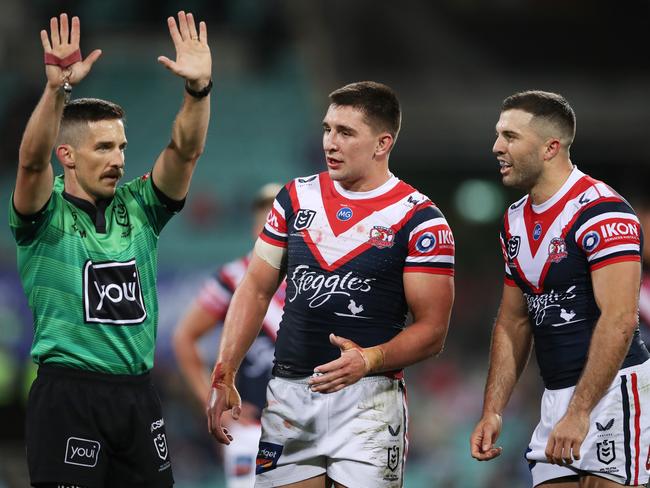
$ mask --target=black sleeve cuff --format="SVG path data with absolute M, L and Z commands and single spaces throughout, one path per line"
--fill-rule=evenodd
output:
M 11 200 L 13 210 L 18 217 L 24 222 L 36 222 L 43 217 L 51 199 L 51 195 L 48 199 L 42 208 L 36 212 L 32 214 L 23 214 L 16 209 L 15 204 L 13 198 L 13 194 Z
M 181 200 L 175 200 L 169 197 L 161 190 L 157 187 L 153 179 L 153 173 L 150 176 L 152 186 L 155 193 L 158 198 L 162 204 L 168 211 L 172 213 L 176 213 L 180 211 L 184 206 L 186 201 L 186 197 Z

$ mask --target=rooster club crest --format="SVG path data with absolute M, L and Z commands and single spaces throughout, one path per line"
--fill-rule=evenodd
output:
M 378 248 L 389 248 L 394 245 L 394 241 L 395 233 L 393 229 L 387 227 L 379 226 L 374 226 L 369 233 L 369 243 Z
M 519 252 L 521 240 L 520 236 L 514 236 L 507 240 L 507 256 L 510 261 L 514 260 L 517 256 Z
M 560 238 L 553 238 L 549 244 L 548 253 L 548 260 L 554 263 L 558 263 L 568 256 L 564 239 Z

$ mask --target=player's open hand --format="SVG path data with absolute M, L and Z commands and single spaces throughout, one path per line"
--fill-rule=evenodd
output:
M 559 465 L 572 464 L 574 460 L 580 460 L 580 448 L 589 430 L 589 414 L 583 414 L 567 413 L 555 426 L 549 437 L 545 451 L 545 455 L 550 463 Z
M 211 55 L 207 40 L 207 28 L 205 22 L 201 21 L 197 30 L 193 14 L 180 11 L 178 15 L 178 25 L 173 16 L 167 19 L 168 27 L 176 52 L 176 60 L 174 61 L 164 56 L 159 56 L 158 61 L 175 74 L 187 80 L 191 88 L 198 91 L 206 86 L 211 78 Z
M 61 60 L 68 58 L 80 49 L 80 21 L 78 17 L 73 16 L 70 23 L 66 13 L 62 13 L 58 18 L 53 16 L 50 20 L 50 34 L 45 30 L 40 30 L 40 37 L 45 55 L 52 55 Z M 94 63 L 101 55 L 101 50 L 94 50 L 83 60 L 79 54 L 79 60 L 65 68 L 54 64 L 46 64 L 46 74 L 49 85 L 58 88 L 67 80 L 72 85 L 79 83 L 88 74 Z
M 309 381 L 312 391 L 323 393 L 330 393 L 338 391 L 349 385 L 354 384 L 368 373 L 368 365 L 367 361 L 364 357 L 363 349 L 353 341 L 331 334 L 329 337 L 331 343 L 340 348 L 341 352 L 340 358 L 315 368 L 315 374 L 311 377 Z
M 487 414 L 482 417 L 475 428 L 470 438 L 470 448 L 472 457 L 480 461 L 490 460 L 499 456 L 502 451 L 502 447 L 496 447 L 495 443 L 499 437 L 502 426 L 502 419 L 500 415 L 496 414 Z
M 222 414 L 231 409 L 232 418 L 238 421 L 241 411 L 241 398 L 234 384 L 235 371 L 223 367 L 221 363 L 217 363 L 212 374 L 212 384 L 207 404 L 206 411 L 209 432 L 221 443 L 228 445 L 233 439 L 226 428 L 222 426 Z

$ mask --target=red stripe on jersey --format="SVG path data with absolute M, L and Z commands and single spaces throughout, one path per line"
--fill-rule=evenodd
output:
M 606 259 L 595 264 L 590 266 L 590 270 L 593 271 L 604 267 L 613 264 L 620 262 L 640 262 L 641 260 L 640 255 L 625 255 L 621 256 L 616 256 L 609 259 Z
M 504 284 L 511 287 L 516 287 L 518 286 L 514 280 L 506 276 L 504 278 Z
M 423 267 L 414 266 L 405 266 L 403 270 L 404 273 L 413 272 L 432 274 L 443 275 L 454 276 L 454 269 L 452 268 Z

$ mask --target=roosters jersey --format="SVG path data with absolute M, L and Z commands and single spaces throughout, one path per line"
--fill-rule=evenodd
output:
M 283 281 L 270 302 L 260 333 L 244 358 L 237 375 L 237 388 L 243 400 L 255 404 L 261 411 L 265 404 L 266 386 L 271 376 L 274 346 L 283 312 L 283 308 L 286 291 L 286 282 Z M 243 278 L 250 262 L 250 258 L 246 256 L 226 264 L 219 269 L 203 286 L 197 298 L 198 304 L 214 318 L 215 322 L 222 322 L 225 317 L 235 290 Z
M 287 377 L 311 376 L 315 367 L 338 358 L 341 351 L 329 343 L 330 332 L 352 340 L 364 348 L 389 341 L 404 328 L 407 310 L 402 273 L 413 272 L 453 275 L 454 257 L 454 238 L 444 216 L 427 197 L 394 176 L 379 188 L 368 192 L 348 192 L 325 173 L 294 179 L 279 192 L 260 237 L 268 244 L 287 248 L 287 290 L 284 312 L 276 344 L 274 374 Z
M 557 389 L 576 385 L 585 364 L 593 330 L 600 315 L 592 287 L 591 272 L 607 265 L 623 261 L 639 261 L 643 238 L 642 231 L 638 220 L 629 204 L 607 185 L 586 175 L 574 167 L 567 181 L 555 195 L 542 205 L 533 205 L 528 196 L 511 205 L 506 213 L 501 234 L 501 242 L 506 264 L 505 284 L 519 287 L 524 295 L 533 332 L 537 359 L 546 388 Z M 636 329 L 622 368 L 642 363 L 649 357 Z

